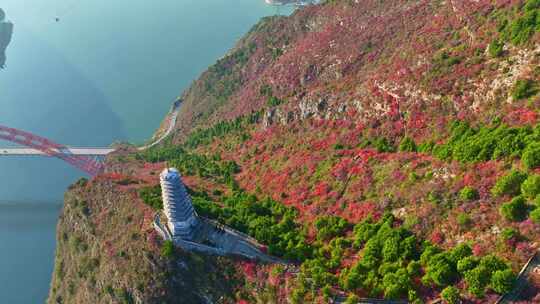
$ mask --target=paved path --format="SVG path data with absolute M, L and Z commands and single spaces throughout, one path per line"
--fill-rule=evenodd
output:
M 165 133 L 162 135 L 155 141 L 151 143 L 138 148 L 139 152 L 150 148 L 158 144 L 163 141 L 166 137 L 170 135 L 173 130 L 176 123 L 177 118 L 180 107 L 180 106 L 182 102 L 181 100 L 177 100 L 173 105 L 172 111 L 168 114 L 170 115 L 169 124 L 167 129 Z
M 200 218 L 200 224 L 195 235 L 195 240 L 189 241 L 173 238 L 166 224 L 162 224 L 160 218 L 158 211 L 154 217 L 153 225 L 156 231 L 166 240 L 172 240 L 178 246 L 186 250 L 194 251 L 223 256 L 241 256 L 251 260 L 257 260 L 268 263 L 283 264 L 288 264 L 277 258 L 271 256 L 265 253 L 261 250 L 261 246 L 257 243 L 253 243 L 250 237 L 245 236 L 241 233 L 219 224 L 204 218 Z

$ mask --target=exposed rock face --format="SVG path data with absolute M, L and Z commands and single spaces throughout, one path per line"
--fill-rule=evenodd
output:
M 161 257 L 161 240 L 154 231 L 151 222 L 153 211 L 134 198 L 134 193 L 119 190 L 113 182 L 97 180 L 87 184 L 82 182 L 72 188 L 65 196 L 65 204 L 57 228 L 57 248 L 53 278 L 48 303 L 207 303 L 230 298 L 235 282 L 230 260 L 204 255 L 197 255 L 177 250 L 175 259 Z

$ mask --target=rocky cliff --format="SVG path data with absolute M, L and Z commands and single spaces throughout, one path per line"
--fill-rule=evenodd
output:
M 223 259 L 177 251 L 166 257 L 161 250 L 163 243 L 152 227 L 153 211 L 136 198 L 133 192 L 108 178 L 99 178 L 89 182 L 81 180 L 68 191 L 57 229 L 57 247 L 54 273 L 48 303 L 204 303 L 229 302 L 234 295 L 235 277 L 231 262 Z

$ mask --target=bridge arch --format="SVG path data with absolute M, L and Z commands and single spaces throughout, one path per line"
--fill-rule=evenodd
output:
M 81 155 L 75 155 L 71 154 L 68 147 L 54 142 L 46 138 L 38 136 L 28 132 L 0 125 L 0 139 L 19 144 L 29 148 L 33 148 L 42 152 L 49 156 L 58 158 L 83 171 L 87 173 L 91 176 L 95 176 L 102 172 L 104 168 L 103 163 L 98 159 L 91 156 Z

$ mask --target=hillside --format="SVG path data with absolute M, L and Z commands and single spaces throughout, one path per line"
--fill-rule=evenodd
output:
M 167 253 L 162 247 L 160 238 L 152 228 L 153 213 L 151 208 L 135 200 L 136 193 L 121 181 L 115 180 L 113 176 L 105 176 L 88 182 L 83 179 L 71 187 L 65 198 L 65 204 L 58 224 L 55 266 L 48 303 L 201 303 L 233 298 L 236 282 L 234 275 L 234 266 L 230 261 L 183 252 Z
M 540 1 L 425 1 L 335 0 L 301 9 L 289 17 L 263 18 L 232 50 L 201 75 L 181 96 L 182 104 L 172 136 L 160 146 L 141 153 L 123 151 L 109 160 L 109 173 L 99 178 L 128 185 L 113 187 L 113 193 L 133 192 L 132 204 L 160 209 L 156 171 L 167 163 L 181 170 L 199 214 L 218 220 L 267 244 L 269 253 L 289 260 L 290 268 L 225 260 L 215 268 L 230 264 L 239 280 L 230 281 L 230 300 L 239 303 L 325 303 L 333 301 L 354 303 L 358 297 L 402 299 L 418 304 L 442 297 L 448 302 L 494 303 L 500 295 L 509 292 L 522 265 L 539 250 L 540 224 L 540 126 L 538 120 L 540 105 Z M 530 277 L 524 289 L 512 302 L 532 303 L 540 301 L 540 278 Z M 216 281 L 202 279 L 192 286 L 214 290 Z M 172 290 L 164 289 L 171 302 L 183 303 Z M 140 242 L 141 250 L 147 252 L 147 242 Z M 119 269 L 120 274 L 130 274 L 129 268 Z M 97 234 L 98 245 L 106 235 Z M 93 182 L 88 191 L 95 192 Z

